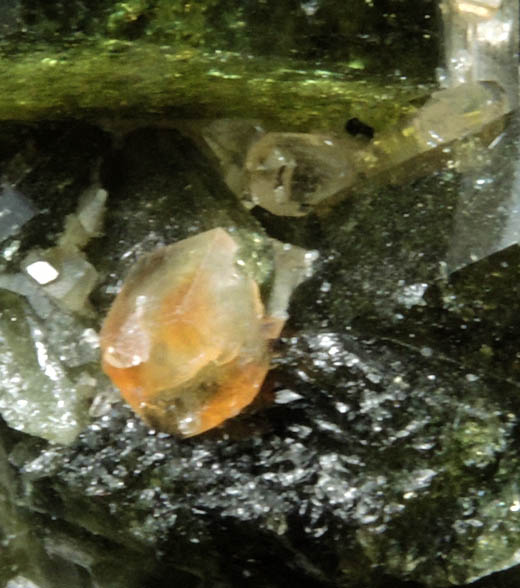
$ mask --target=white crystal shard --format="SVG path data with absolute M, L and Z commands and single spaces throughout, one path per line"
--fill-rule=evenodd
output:
M 0 241 L 14 234 L 37 213 L 37 209 L 30 200 L 13 187 L 6 184 L 0 184 Z
M 102 228 L 106 207 L 105 205 L 108 193 L 97 185 L 93 185 L 86 190 L 80 197 L 76 212 L 67 216 L 65 223 L 65 228 L 57 243 L 61 247 L 69 249 L 75 247 L 82 250 L 92 238 L 100 235 Z
M 59 302 L 63 307 L 76 312 L 85 312 L 88 307 L 88 297 L 97 280 L 97 273 L 94 267 L 85 259 L 85 255 L 76 248 L 67 249 L 56 247 L 44 251 L 34 250 L 29 253 L 22 264 L 26 273 L 42 287 L 42 291 Z
M 54 281 L 45 286 L 45 291 L 51 296 L 56 299 L 67 308 L 73 311 L 82 312 L 86 306 L 88 297 L 94 286 L 97 280 L 97 273 L 94 267 L 86 260 L 81 252 L 72 250 L 71 252 L 64 252 L 62 259 L 60 277 Z
M 40 260 L 41 261 L 36 261 L 27 265 L 25 269 L 29 276 L 33 278 L 37 282 L 41 285 L 47 284 L 55 280 L 59 275 L 59 273 L 53 265 L 46 261 Z
M 290 297 L 297 286 L 312 275 L 312 267 L 318 256 L 318 251 L 308 251 L 296 246 L 278 241 L 273 239 L 272 242 L 275 254 L 275 272 L 273 284 L 270 295 L 268 305 L 268 316 L 275 320 L 278 319 L 281 324 L 281 328 L 288 317 L 287 310 L 289 306 Z M 277 332 L 274 337 L 280 336 Z
M 77 213 L 78 218 L 85 231 L 91 236 L 95 236 L 100 234 L 103 222 L 105 211 L 105 205 L 108 194 L 106 190 L 94 186 L 90 190 L 86 192 L 80 200 Z
M 64 231 L 58 240 L 58 245 L 43 251 L 36 249 L 30 251 L 22 264 L 24 271 L 43 287 L 45 293 L 56 300 L 66 309 L 85 314 L 90 310 L 88 298 L 96 283 L 98 274 L 94 267 L 87 261 L 86 256 L 82 251 L 90 239 L 100 234 L 105 211 L 105 204 L 107 197 L 107 192 L 96 184 L 86 190 L 81 196 L 76 212 L 66 218 Z

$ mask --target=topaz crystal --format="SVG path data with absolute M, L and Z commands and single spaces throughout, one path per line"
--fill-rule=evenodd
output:
M 238 413 L 255 398 L 269 368 L 268 339 L 280 333 L 264 317 L 264 309 L 257 284 L 236 261 L 239 245 L 225 230 L 218 228 L 197 235 L 147 254 L 135 264 L 108 314 L 101 332 L 102 361 L 104 370 L 136 413 L 156 429 L 185 436 L 196 435 L 214 427 Z

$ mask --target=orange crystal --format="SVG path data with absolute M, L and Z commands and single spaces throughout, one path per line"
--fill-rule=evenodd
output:
M 267 333 L 264 317 L 264 309 L 256 282 L 236 264 L 238 244 L 224 229 L 217 228 L 162 248 L 144 256 L 135 264 L 107 316 L 101 331 L 102 366 L 104 370 L 136 413 L 156 429 L 186 436 L 196 435 L 214 427 L 237 414 L 255 398 L 269 368 L 268 338 L 277 332 Z

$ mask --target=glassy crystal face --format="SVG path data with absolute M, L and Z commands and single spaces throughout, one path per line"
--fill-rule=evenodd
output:
M 354 155 L 359 146 L 353 140 L 341 139 L 328 135 L 301 133 L 267 133 L 264 137 L 252 145 L 248 152 L 245 164 L 248 181 L 249 196 L 254 204 L 258 204 L 274 214 L 290 216 L 302 216 L 308 213 L 311 207 L 351 185 L 355 175 Z
M 455 0 L 453 4 L 456 10 L 468 18 L 486 19 L 491 18 L 500 7 L 502 0 Z
M 187 436 L 199 434 L 236 415 L 255 398 L 269 368 L 268 341 L 264 324 L 264 311 L 256 282 L 239 268 L 236 262 L 238 244 L 224 229 L 217 228 L 159 249 L 145 256 L 134 266 L 106 318 L 101 333 L 102 361 L 104 369 L 132 408 L 154 428 Z

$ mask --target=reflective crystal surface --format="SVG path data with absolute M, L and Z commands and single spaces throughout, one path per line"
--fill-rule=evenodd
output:
M 145 255 L 133 268 L 104 322 L 101 337 L 104 369 L 136 412 L 144 417 L 155 428 L 188 436 L 200 433 L 235 415 L 256 396 L 268 369 L 267 339 L 263 331 L 264 312 L 257 285 L 236 263 L 238 244 L 222 229 L 214 229 Z
M 312 207 L 351 184 L 358 171 L 355 167 L 355 154 L 358 148 L 356 141 L 329 135 L 297 133 L 268 133 L 249 148 L 245 164 L 246 174 L 248 176 L 247 189 L 252 202 L 259 205 L 273 213 L 284 216 L 301 216 L 307 214 Z

